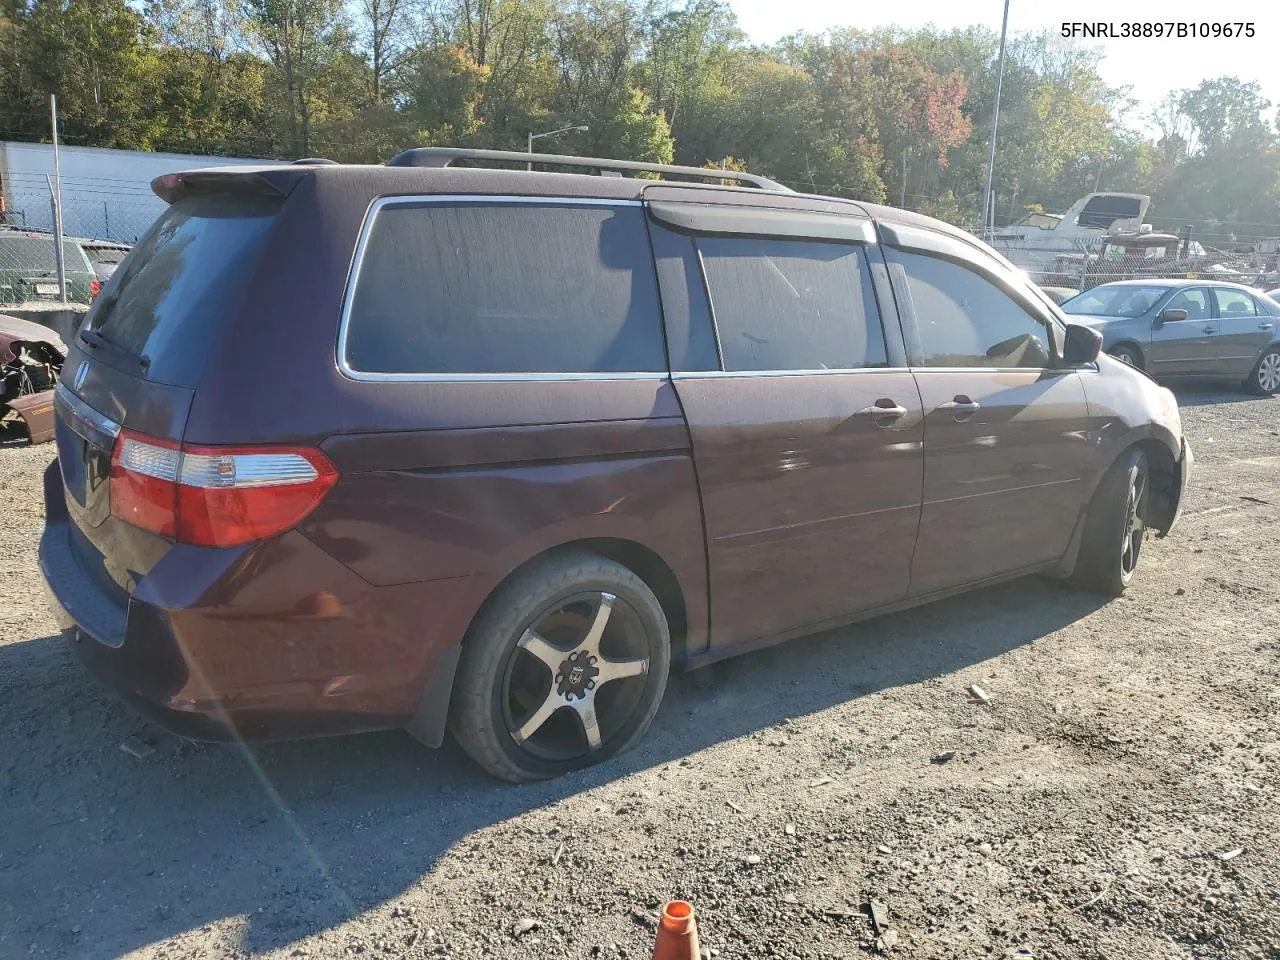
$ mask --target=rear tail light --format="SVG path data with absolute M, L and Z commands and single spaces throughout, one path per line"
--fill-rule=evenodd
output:
M 203 546 L 232 546 L 272 537 L 296 525 L 316 507 L 339 478 L 335 467 L 318 449 L 295 447 L 253 447 L 237 448 L 182 446 L 127 431 L 121 431 L 113 455 L 110 485 L 111 513 L 120 520 L 180 542 Z
M 97 278 L 93 278 L 90 285 L 91 291 L 91 300 L 96 299 L 101 290 L 101 283 Z

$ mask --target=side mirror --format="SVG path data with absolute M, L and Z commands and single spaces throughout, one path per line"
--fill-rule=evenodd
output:
M 1162 311 L 1156 318 L 1155 326 L 1159 327 L 1168 322 L 1174 322 L 1187 320 L 1188 314 L 1188 310 L 1181 308 L 1172 308 Z
M 1103 342 L 1103 334 L 1092 328 L 1077 324 L 1067 324 L 1063 353 L 1064 364 L 1075 366 L 1092 363 L 1098 358 Z

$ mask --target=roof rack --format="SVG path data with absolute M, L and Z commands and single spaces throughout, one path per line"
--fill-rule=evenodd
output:
M 658 173 L 716 181 L 730 180 L 764 190 L 791 192 L 790 188 L 760 175 L 737 171 L 600 158 L 493 150 L 441 147 L 423 147 L 406 150 L 387 161 L 386 166 L 424 167 L 445 168 L 460 160 L 483 160 L 577 167 L 595 171 L 598 175 L 619 176 L 625 171 Z

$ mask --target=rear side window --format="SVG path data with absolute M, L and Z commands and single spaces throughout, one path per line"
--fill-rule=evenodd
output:
M 1214 287 L 1213 293 L 1220 317 L 1238 316 L 1253 316 L 1257 314 L 1257 306 L 1252 297 L 1241 291 L 1229 288 Z
M 905 273 L 911 313 L 919 339 L 913 343 L 924 367 L 1048 367 L 1052 364 L 1047 326 L 984 274 L 953 261 L 886 247 L 886 256 Z
M 865 255 L 858 245 L 809 241 L 701 236 L 696 243 L 703 260 L 725 371 L 856 369 L 887 366 L 885 343 Z
M 358 373 L 405 374 L 448 374 L 665 372 L 666 365 L 656 284 L 643 215 L 638 206 L 605 204 L 423 201 L 385 205 L 374 215 L 349 306 L 345 343 L 346 364 Z
M 234 307 L 234 295 L 245 272 L 251 268 L 280 209 L 281 199 L 263 196 L 226 194 L 189 197 L 170 205 L 122 263 L 86 318 L 86 327 L 131 355 L 144 359 L 147 379 L 188 387 L 196 385 L 213 340 Z

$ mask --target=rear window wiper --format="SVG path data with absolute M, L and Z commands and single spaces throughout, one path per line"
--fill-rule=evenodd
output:
M 79 332 L 78 336 L 81 342 L 95 350 L 102 349 L 115 354 L 136 364 L 144 374 L 150 366 L 150 358 L 144 355 L 137 355 L 127 348 L 105 337 L 95 329 L 82 328 Z

